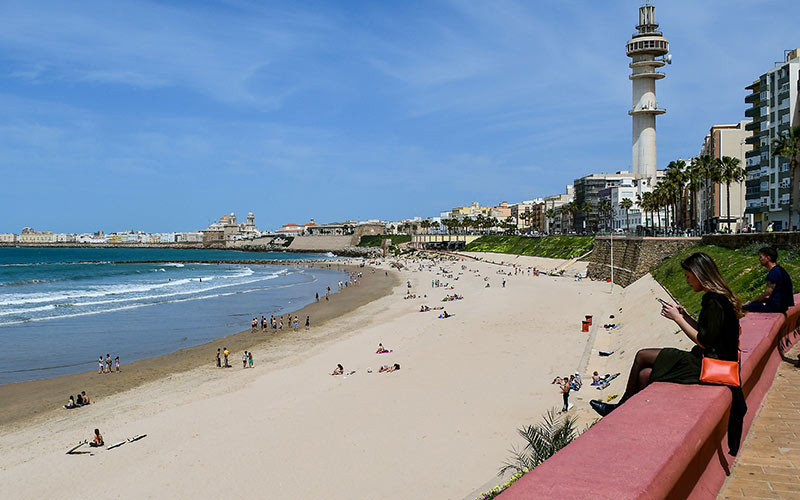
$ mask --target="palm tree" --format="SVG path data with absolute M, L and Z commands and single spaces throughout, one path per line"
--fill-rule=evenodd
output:
M 644 213 L 650 213 L 650 225 L 651 229 L 656 230 L 656 224 L 660 230 L 660 217 L 656 217 L 654 221 L 653 213 L 657 209 L 656 205 L 654 192 L 646 192 L 642 194 L 639 204 Z
M 556 215 L 556 212 L 554 208 L 551 208 L 546 210 L 545 215 L 547 217 L 548 221 L 546 231 L 548 234 L 550 231 L 550 227 L 552 223 L 552 219 L 554 219 Z
M 439 226 L 440 228 L 440 223 L 437 221 L 433 221 L 431 224 L 431 225 L 438 233 Z
M 702 155 L 698 160 L 700 171 L 705 180 L 704 187 L 706 204 L 705 202 L 704 219 L 703 226 L 705 230 L 710 232 L 711 223 L 710 208 L 711 205 L 710 200 L 711 197 L 709 193 L 713 182 L 719 182 L 720 164 L 719 160 L 709 155 Z
M 608 229 L 608 224 L 610 217 L 610 213 L 612 212 L 612 208 L 611 203 L 607 200 L 603 200 L 598 203 L 598 212 L 600 216 L 600 220 L 602 221 L 605 228 Z
M 633 201 L 629 198 L 625 198 L 619 202 L 619 207 L 625 210 L 626 220 L 626 231 L 630 232 L 629 221 L 629 210 L 633 205 Z
M 746 176 L 746 170 L 740 166 L 740 159 L 735 157 L 723 156 L 720 163 L 721 167 L 721 173 L 720 178 L 726 185 L 728 232 L 731 232 L 730 215 L 730 185 L 735 182 L 739 183 L 745 180 Z
M 700 182 L 699 180 L 702 175 L 702 170 L 700 166 L 699 159 L 695 156 L 687 169 L 688 185 L 687 184 L 690 194 L 690 228 L 693 230 L 697 228 L 696 219 L 696 197 L 697 191 L 700 187 Z
M 426 230 L 426 232 L 430 232 L 428 231 L 427 231 L 431 226 L 431 222 L 429 219 L 425 219 L 421 221 L 420 225 L 422 229 Z
M 799 211 L 795 206 L 800 198 L 800 196 L 795 196 L 795 175 L 796 169 L 800 163 L 800 126 L 795 126 L 774 139 L 773 140 L 773 156 L 781 156 L 790 158 L 790 195 L 789 202 L 790 206 L 789 213 L 789 230 L 792 230 L 792 211 Z
M 580 211 L 584 213 L 586 222 L 590 220 L 590 215 L 594 210 L 593 205 L 587 201 L 580 207 Z M 587 225 L 587 231 L 592 232 L 591 223 Z M 596 227 L 595 230 L 596 232 Z
M 502 225 L 504 229 L 506 234 L 511 235 L 513 234 L 516 228 L 516 224 L 513 217 L 509 215 L 502 223 Z
M 672 192 L 673 210 L 673 221 L 676 226 L 685 227 L 683 223 L 683 211 L 681 207 L 683 206 L 683 192 L 688 176 L 686 169 L 686 163 L 682 160 L 677 160 L 669 163 L 668 167 L 665 173 L 665 179 L 670 187 Z M 678 216 L 680 213 L 680 219 Z
M 569 202 L 562 206 L 562 211 L 566 211 L 568 215 L 568 225 L 571 230 L 575 232 L 574 222 L 574 218 L 575 214 L 580 210 L 576 202 L 572 201 L 573 202 Z

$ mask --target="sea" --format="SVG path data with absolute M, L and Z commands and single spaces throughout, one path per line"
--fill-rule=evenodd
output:
M 0 248 L 0 361 L 0 384 L 54 377 L 96 369 L 98 356 L 119 356 L 122 364 L 169 353 L 248 329 L 253 317 L 285 314 L 313 302 L 317 293 L 323 296 L 328 286 L 335 292 L 337 282 L 347 278 L 337 267 L 311 268 L 300 265 L 297 261 L 331 259 L 333 255 L 175 249 L 83 248 Z

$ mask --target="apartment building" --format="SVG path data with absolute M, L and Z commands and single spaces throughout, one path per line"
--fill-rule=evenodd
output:
M 752 222 L 752 216 L 745 216 L 745 182 L 735 182 L 730 184 L 730 214 L 728 214 L 728 186 L 724 183 L 711 181 L 703 184 L 697 194 L 697 204 L 696 211 L 700 225 L 707 232 L 730 228 L 733 233 Z M 700 156 L 707 155 L 717 159 L 725 157 L 738 158 L 743 169 L 747 163 L 746 154 L 753 148 L 746 140 L 753 134 L 748 128 L 751 123 L 748 119 L 737 124 L 712 126 L 701 147 Z
M 753 120 L 745 128 L 753 134 L 745 142 L 753 148 L 745 154 L 747 174 L 746 187 L 746 213 L 753 215 L 753 223 L 756 230 L 765 230 L 771 222 L 775 231 L 793 229 L 798 227 L 798 216 L 793 217 L 793 228 L 788 228 L 790 203 L 797 205 L 798 200 L 791 200 L 792 192 L 790 166 L 790 159 L 773 155 L 774 140 L 791 128 L 800 125 L 800 110 L 798 106 L 798 95 L 800 88 L 800 49 L 785 51 L 784 61 L 776 65 L 745 88 L 751 92 L 744 98 L 749 107 L 744 114 Z

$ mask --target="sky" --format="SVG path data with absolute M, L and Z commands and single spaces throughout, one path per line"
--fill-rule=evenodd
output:
M 231 211 L 241 219 L 251 210 L 261 230 L 292 223 L 438 216 L 440 212 L 475 201 L 487 206 L 556 194 L 582 175 L 631 169 L 631 86 L 625 44 L 634 32 L 641 1 L 618 0 L 334 1 L 129 1 L 33 2 L 6 0 L 0 3 L 0 232 L 20 232 L 26 225 L 41 231 L 76 232 L 140 230 L 154 232 L 198 230 Z M 746 86 L 783 58 L 784 50 L 800 47 L 793 0 L 655 0 L 656 18 L 670 43 L 673 62 L 657 85 L 658 102 L 668 113 L 657 118 L 659 167 L 697 154 L 711 125 L 744 120 Z

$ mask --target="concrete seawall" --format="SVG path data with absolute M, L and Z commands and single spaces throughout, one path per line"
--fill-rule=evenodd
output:
M 619 285 L 625 287 L 648 273 L 651 269 L 670 256 L 689 246 L 695 245 L 700 242 L 700 238 L 613 238 L 614 282 Z M 590 278 L 603 280 L 611 277 L 611 257 L 612 239 L 608 237 L 596 237 L 594 243 L 593 250 L 587 272 Z

